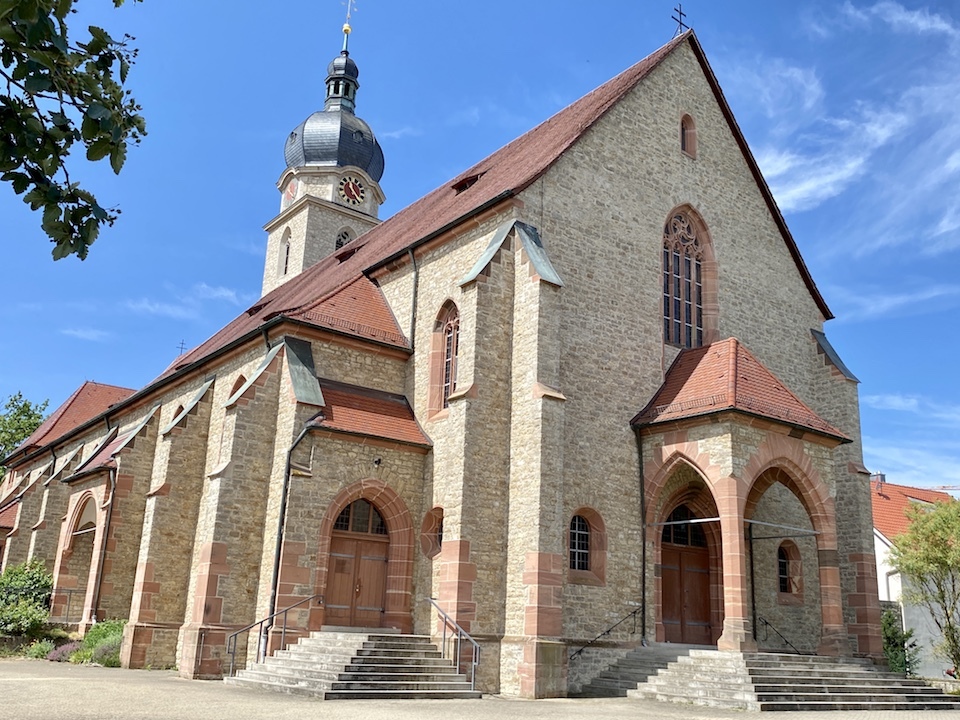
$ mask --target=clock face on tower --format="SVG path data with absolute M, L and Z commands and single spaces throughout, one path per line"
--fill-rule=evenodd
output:
M 353 205 L 361 205 L 365 198 L 365 188 L 361 179 L 352 175 L 345 175 L 341 180 L 339 184 L 339 194 L 342 200 Z

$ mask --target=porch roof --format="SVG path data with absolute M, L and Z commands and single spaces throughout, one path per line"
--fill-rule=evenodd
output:
M 765 418 L 791 427 L 800 428 L 844 442 L 851 442 L 847 436 L 818 415 L 795 395 L 734 337 L 704 347 L 682 350 L 669 369 L 662 385 L 647 405 L 630 423 L 635 426 L 647 426 L 729 411 Z

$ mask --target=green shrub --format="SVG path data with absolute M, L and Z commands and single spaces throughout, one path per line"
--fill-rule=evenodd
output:
M 54 650 L 55 646 L 53 641 L 48 639 L 43 640 L 36 640 L 26 648 L 25 655 L 30 658 L 39 659 L 46 659 L 50 653 Z
M 121 639 L 119 636 L 112 636 L 99 644 L 93 650 L 91 662 L 107 667 L 120 667 L 120 661 Z
M 21 598 L 11 603 L 0 603 L 0 634 L 13 635 L 34 635 L 40 632 L 49 617 L 49 611 L 43 606 L 39 606 L 26 598 Z
M 899 610 L 889 608 L 884 610 L 881 617 L 882 625 L 883 650 L 891 671 L 912 675 L 917 665 L 920 651 L 917 643 L 913 638 L 914 633 L 912 629 L 904 631 L 901 624 L 901 618 Z
M 85 664 L 91 661 L 93 654 L 93 649 L 81 647 L 71 653 L 67 659 L 72 664 Z
M 105 642 L 121 638 L 126 620 L 105 620 L 92 625 L 87 631 L 83 638 L 82 644 L 84 648 L 92 650 Z
M 52 577 L 47 573 L 43 563 L 37 560 L 8 568 L 0 576 L 0 634 L 17 635 L 35 635 L 43 626 L 49 615 L 48 605 L 52 586 Z

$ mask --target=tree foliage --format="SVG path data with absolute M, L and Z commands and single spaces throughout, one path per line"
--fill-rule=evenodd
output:
M 118 42 L 100 27 L 88 26 L 89 39 L 73 43 L 68 38 L 68 15 L 76 12 L 74 0 L 0 0 L 0 180 L 7 181 L 33 210 L 42 212 L 41 227 L 55 245 L 52 255 L 56 260 L 75 253 L 82 260 L 104 224 L 113 225 L 120 210 L 102 208 L 92 193 L 71 180 L 66 162 L 75 144 L 82 145 L 90 162 L 108 158 L 112 170 L 118 174 L 126 161 L 128 143 L 138 144 L 146 128 L 137 103 L 123 86 L 138 51 L 128 48 L 129 36 Z M 114 6 L 120 6 L 125 0 L 113 0 Z
M 909 510 L 910 526 L 907 532 L 895 538 L 890 561 L 907 581 L 904 586 L 904 596 L 907 601 L 925 607 L 941 634 L 942 640 L 935 649 L 955 667 L 960 667 L 960 501 L 936 503 L 933 507 L 916 506 Z
M 24 399 L 20 392 L 9 397 L 3 410 L 0 414 L 0 461 L 9 455 L 27 438 L 37 429 L 43 420 L 48 401 L 36 404 Z M 3 468 L 0 468 L 0 479 L 4 474 Z

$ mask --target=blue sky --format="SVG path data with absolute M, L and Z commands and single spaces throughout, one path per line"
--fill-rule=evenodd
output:
M 951 2 L 789 2 L 691 0 L 682 4 L 822 293 L 836 316 L 825 332 L 859 379 L 865 464 L 897 483 L 925 486 L 960 484 L 960 393 L 954 372 L 960 351 L 955 314 L 960 306 L 960 122 L 960 6 Z M 345 7 L 340 0 L 218 3 L 152 0 L 114 10 L 108 0 L 84 0 L 73 26 L 98 23 L 117 36 L 130 32 L 141 52 L 128 81 L 144 108 L 149 134 L 116 178 L 105 164 L 76 163 L 72 173 L 95 190 L 102 204 L 122 208 L 121 219 L 94 244 L 88 259 L 53 262 L 37 218 L 7 186 L 0 187 L 0 236 L 7 254 L 0 322 L 5 342 L 0 357 L 0 400 L 19 390 L 35 402 L 49 397 L 53 409 L 86 379 L 137 388 L 147 383 L 177 357 L 179 343 L 195 346 L 253 302 L 259 294 L 265 241 L 262 226 L 278 212 L 284 138 L 306 115 L 322 106 L 325 66 L 339 51 Z M 609 0 L 601 4 L 556 0 L 420 1 L 360 0 L 353 17 L 352 56 L 361 67 L 358 114 L 370 123 L 384 148 L 387 217 L 659 47 L 673 36 L 672 2 Z

